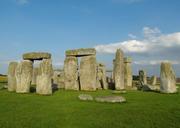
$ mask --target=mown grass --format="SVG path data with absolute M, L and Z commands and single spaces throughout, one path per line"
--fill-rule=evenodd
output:
M 69 91 L 60 90 L 55 92 L 52 96 L 41 96 L 34 93 L 26 94 L 21 94 L 11 93 L 4 89 L 0 89 L 0 128 L 180 128 L 180 94 L 163 94 L 152 92 L 129 91 L 125 94 L 120 94 L 127 99 L 127 103 L 119 104 L 112 104 L 92 102 L 85 102 L 77 100 L 78 95 L 83 93 L 90 94 L 95 97 L 95 96 L 112 95 L 119 95 L 117 94 L 112 94 L 112 91 L 83 92 Z

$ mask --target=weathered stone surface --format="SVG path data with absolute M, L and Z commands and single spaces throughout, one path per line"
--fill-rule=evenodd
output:
M 177 92 L 176 83 L 176 78 L 175 73 L 171 65 L 171 63 L 167 62 L 162 62 L 161 65 L 160 80 L 160 91 L 163 93 L 175 93 Z
M 78 59 L 75 57 L 66 57 L 66 58 L 64 62 L 64 77 L 65 89 L 68 90 L 79 90 L 78 74 Z
M 146 72 L 144 70 L 140 70 L 139 73 L 139 81 L 141 85 L 147 84 L 147 79 Z
M 108 86 L 106 80 L 106 70 L 105 65 L 104 65 L 100 63 L 97 65 L 97 81 L 96 85 L 97 83 L 97 88 L 100 89 L 104 88 L 102 89 L 108 89 Z
M 36 85 L 36 83 L 38 72 L 39 69 L 36 67 L 34 68 L 33 69 L 32 82 L 31 84 L 34 85 Z
M 81 90 L 90 91 L 95 91 L 96 89 L 96 57 L 94 56 L 86 56 L 81 58 L 80 67 L 80 80 Z
M 77 97 L 81 100 L 84 101 L 93 101 L 93 97 L 91 95 L 85 94 L 81 94 Z
M 53 72 L 52 63 L 51 59 L 43 59 L 41 63 L 40 64 L 39 68 L 36 83 L 37 81 L 36 92 L 37 94 L 48 95 L 52 94 L 52 78 Z
M 33 66 L 33 62 L 28 60 L 23 60 L 25 61 L 22 61 L 17 65 L 15 73 L 16 79 L 16 84 L 17 82 L 16 88 L 16 92 L 19 93 L 29 93 L 30 91 L 30 86 L 32 78 Z
M 141 90 L 146 91 L 152 91 L 159 92 L 160 91 L 160 87 L 158 86 L 154 86 L 147 84 L 146 84 L 142 86 Z
M 64 71 L 54 71 L 53 78 L 53 84 L 54 84 L 60 89 L 64 89 L 65 88 L 64 79 Z
M 17 62 L 10 62 L 8 69 L 8 91 L 16 91 L 16 82 L 15 71 L 18 64 Z
M 115 65 L 114 70 L 115 85 L 115 89 L 118 90 L 120 90 L 125 89 L 124 82 L 124 54 L 122 50 L 120 49 L 118 49 L 116 53 Z
M 38 60 L 47 59 L 51 59 L 51 54 L 50 53 L 42 52 L 30 52 L 32 53 L 27 53 L 23 54 L 23 59 L 26 60 Z
M 157 77 L 156 76 L 152 76 L 151 79 L 151 85 L 154 86 L 156 85 L 157 81 Z
M 120 96 L 105 96 L 101 97 L 98 97 L 94 99 L 98 102 L 102 102 L 113 103 L 122 103 L 126 102 L 126 99 L 124 97 Z
M 126 57 L 125 59 L 124 57 L 124 83 L 126 87 L 132 87 L 132 70 L 131 63 L 132 61 L 130 57 Z
M 116 90 L 111 93 L 115 94 L 123 94 L 128 93 L 124 90 Z
M 72 56 L 79 57 L 92 55 L 96 55 L 96 50 L 93 48 L 84 48 L 86 49 L 81 49 L 71 50 L 67 50 L 66 52 L 66 56 Z

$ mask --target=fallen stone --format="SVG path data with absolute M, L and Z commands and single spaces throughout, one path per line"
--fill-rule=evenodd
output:
M 15 71 L 18 64 L 17 62 L 10 62 L 8 69 L 8 91 L 16 91 L 16 82 Z
M 111 92 L 114 94 L 124 94 L 128 92 L 125 90 L 116 90 Z
M 78 96 L 79 100 L 86 101 L 93 101 L 93 97 L 91 95 L 85 94 L 81 94 Z
M 175 73 L 171 65 L 171 63 L 167 62 L 162 62 L 161 65 L 160 81 L 160 92 L 165 93 L 175 93 L 177 92 L 176 83 L 176 78 Z
M 120 96 L 105 96 L 101 97 L 98 97 L 94 99 L 98 102 L 102 102 L 113 103 L 122 103 L 126 102 L 126 99 L 124 97 Z
M 84 49 L 80 49 L 72 50 L 67 50 L 66 52 L 66 56 L 72 56 L 79 57 L 92 55 L 96 55 L 96 50 L 93 48 L 88 48 Z
M 26 60 L 40 60 L 47 59 L 51 59 L 51 54 L 50 53 L 40 52 L 30 52 L 32 53 L 27 53 L 23 54 L 23 59 Z
M 141 89 L 141 90 L 146 91 L 150 91 L 159 92 L 160 90 L 160 86 L 154 86 L 147 84 L 145 85 L 143 85 Z

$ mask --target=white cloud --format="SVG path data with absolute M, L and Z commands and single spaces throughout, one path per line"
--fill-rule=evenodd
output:
M 144 39 L 140 40 L 130 40 L 119 42 L 102 45 L 99 45 L 95 46 L 95 50 L 96 49 L 98 53 L 115 53 L 118 48 L 120 48 L 126 53 L 157 53 L 167 50 L 167 52 L 169 48 L 174 48 L 180 47 L 180 32 L 168 34 L 161 34 L 161 32 L 158 28 L 154 28 L 152 29 L 148 27 L 144 27 L 143 29 Z
M 176 65 L 180 64 L 180 61 L 176 60 L 143 60 L 141 61 L 135 61 L 132 63 L 139 65 L 158 65 L 162 63 L 160 62 L 170 62 L 174 65 Z
M 28 4 L 29 2 L 29 0 L 16 0 L 17 3 L 21 5 Z

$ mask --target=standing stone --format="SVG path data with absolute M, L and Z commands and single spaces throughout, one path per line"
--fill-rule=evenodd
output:
M 140 70 L 139 73 L 139 81 L 142 85 L 146 85 L 147 83 L 147 79 L 146 72 L 144 70 Z
M 124 79 L 125 77 L 124 82 L 126 83 L 124 83 L 126 87 L 132 87 L 132 70 L 131 63 L 132 61 L 130 57 L 126 57 L 125 59 L 124 57 L 124 76 L 125 74 Z
M 97 85 L 100 86 L 101 90 L 103 87 L 103 89 L 107 89 L 108 87 L 106 79 L 106 70 L 105 65 L 104 65 L 100 63 L 99 63 L 97 67 Z
M 177 92 L 176 83 L 176 78 L 175 73 L 171 65 L 171 63 L 167 62 L 162 62 L 161 65 L 160 80 L 160 92 L 165 93 L 175 93 Z
M 79 90 L 78 74 L 78 59 L 76 57 L 70 56 L 68 57 L 66 57 L 64 64 L 64 77 L 65 89 L 68 90 Z
M 86 56 L 81 58 L 80 67 L 80 80 L 81 90 L 94 91 L 96 90 L 96 57 L 94 56 Z
M 36 93 L 44 95 L 48 95 L 52 94 L 52 76 L 53 74 L 52 61 L 51 59 L 43 59 L 41 63 L 40 64 L 39 68 L 36 83 L 37 81 L 36 92 Z
M 20 62 L 17 66 L 15 73 L 17 85 L 16 86 L 16 92 L 19 93 L 29 93 L 30 91 L 30 87 L 32 78 L 33 66 L 33 62 L 29 60 L 24 60 Z
M 157 82 L 157 77 L 156 76 L 152 76 L 151 79 L 151 85 L 155 86 Z
M 121 90 L 125 89 L 124 82 L 124 54 L 122 50 L 120 49 L 118 49 L 116 53 L 115 65 L 114 70 L 115 85 L 115 89 L 117 90 Z
M 34 68 L 33 69 L 32 82 L 31 84 L 34 85 L 36 85 L 36 83 L 38 72 L 38 68 L 36 67 Z
M 12 62 L 9 64 L 8 71 L 8 91 L 16 91 L 16 82 L 15 71 L 18 64 L 17 62 Z
M 64 71 L 54 71 L 53 78 L 53 84 L 57 86 L 57 88 L 62 89 L 66 88 L 65 87 L 64 82 Z

